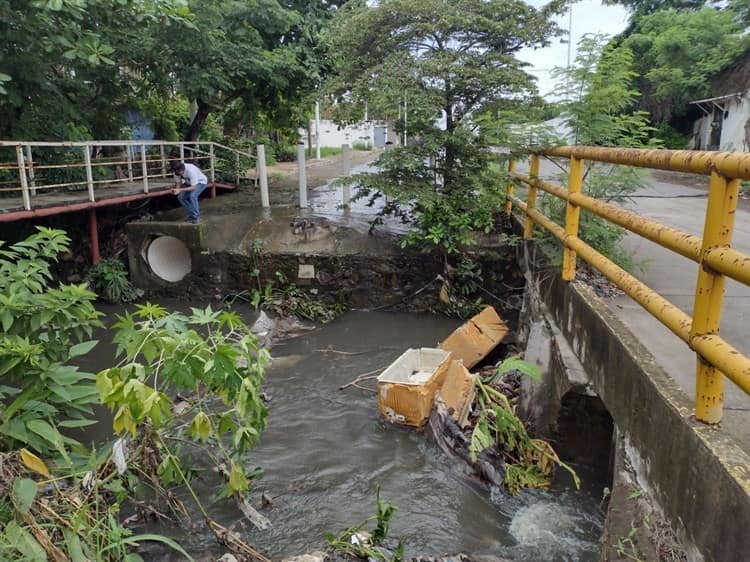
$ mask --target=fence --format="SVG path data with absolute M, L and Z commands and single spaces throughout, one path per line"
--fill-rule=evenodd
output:
M 255 161 L 255 156 L 249 152 L 212 142 L 204 143 L 153 141 L 114 141 L 43 142 L 0 141 L 0 197 L 20 197 L 24 209 L 28 211 L 33 208 L 33 197 L 44 193 L 64 191 L 88 191 L 88 201 L 94 202 L 106 187 L 126 183 L 139 183 L 144 194 L 157 184 L 163 186 L 171 182 L 171 162 L 187 160 L 194 162 L 206 171 L 210 182 L 216 182 L 217 175 L 233 176 L 232 180 L 239 183 L 242 166 L 249 167 L 248 161 Z
M 725 277 L 750 286 L 750 256 L 730 248 L 741 179 L 750 179 L 750 154 L 740 153 L 631 149 L 573 146 L 547 149 L 531 156 L 529 175 L 517 174 L 514 161 L 509 164 L 510 176 L 528 186 L 526 202 L 515 195 L 513 183 L 508 185 L 505 210 L 509 215 L 514 205 L 525 213 L 524 238 L 531 238 L 534 223 L 547 230 L 563 243 L 562 277 L 570 281 L 575 277 L 577 255 L 581 257 L 641 305 L 697 353 L 695 418 L 706 423 L 718 423 L 723 415 L 723 375 L 729 378 L 746 393 L 750 394 L 750 360 L 718 335 L 723 303 Z M 703 235 L 698 237 L 646 218 L 617 206 L 582 194 L 586 161 L 710 175 L 710 183 Z M 673 304 L 584 242 L 578 236 L 580 209 L 586 210 L 698 263 L 697 284 L 692 318 Z M 567 188 L 539 179 L 539 157 L 568 158 L 570 163 Z M 536 209 L 537 191 L 541 190 L 567 202 L 564 228 Z

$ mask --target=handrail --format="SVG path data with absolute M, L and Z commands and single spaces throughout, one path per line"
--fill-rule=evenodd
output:
M 561 146 L 547 149 L 539 153 L 547 156 L 573 158 L 646 168 L 709 175 L 714 171 L 728 178 L 737 179 L 750 179 L 750 157 L 747 153 L 733 152 L 679 150 L 598 147 L 591 146 Z
M 505 213 L 510 214 L 514 205 L 525 214 L 524 238 L 531 238 L 534 223 L 547 230 L 562 242 L 564 248 L 562 278 L 569 281 L 575 277 L 576 257 L 581 257 L 641 305 L 697 353 L 696 382 L 696 418 L 706 423 L 719 423 L 723 413 L 723 375 L 727 377 L 750 395 L 750 359 L 718 336 L 722 307 L 725 276 L 750 286 L 750 256 L 731 248 L 734 218 L 741 179 L 750 179 L 750 153 L 741 153 L 611 148 L 584 146 L 567 146 L 546 149 L 531 155 L 530 173 L 525 175 L 515 171 L 515 162 L 509 162 L 509 175 L 529 187 L 526 202 L 515 195 L 513 183 L 507 186 Z M 581 193 L 585 160 L 640 167 L 711 175 L 704 230 L 701 238 Z M 694 309 L 692 319 L 672 303 L 618 266 L 578 237 L 578 216 L 580 209 L 584 209 L 691 260 L 699 265 Z M 570 158 L 570 170 L 567 188 L 539 179 L 539 156 Z M 567 202 L 564 227 L 559 225 L 536 209 L 536 197 L 538 188 Z
M 206 173 L 212 183 L 216 181 L 216 161 L 232 163 L 236 166 L 236 184 L 240 181 L 240 157 L 257 160 L 251 152 L 212 142 L 171 141 L 155 140 L 106 140 L 84 141 L 16 141 L 0 140 L 0 150 L 13 149 L 14 154 L 7 153 L 7 161 L 0 164 L 0 178 L 3 186 L 0 192 L 20 192 L 22 206 L 25 211 L 31 211 L 34 206 L 34 197 L 37 193 L 59 188 L 88 189 L 88 197 L 91 202 L 96 201 L 97 192 L 94 188 L 122 182 L 141 183 L 143 193 L 148 193 L 150 189 L 149 181 L 163 182 L 172 177 L 168 163 L 186 158 L 207 161 Z M 121 149 L 121 157 L 94 155 L 101 148 Z M 75 169 L 76 179 L 62 178 L 53 170 Z M 55 151 L 56 157 L 50 157 L 45 150 Z M 12 183 L 6 179 L 14 174 L 16 180 Z M 64 156 L 60 156 L 59 149 L 65 149 Z

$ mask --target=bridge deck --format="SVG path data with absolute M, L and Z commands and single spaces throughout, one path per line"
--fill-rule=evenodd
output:
M 32 216 L 40 216 L 120 203 L 124 200 L 133 200 L 142 199 L 169 194 L 170 190 L 174 185 L 174 181 L 170 179 L 149 180 L 148 192 L 144 192 L 143 183 L 139 181 L 135 182 L 120 182 L 111 184 L 106 187 L 97 187 L 95 191 L 95 201 L 90 201 L 88 190 L 73 190 L 55 191 L 38 189 L 36 194 L 31 195 L 31 210 L 25 210 L 20 195 L 0 198 L 0 223 Z
M 112 184 L 105 188 L 98 188 L 95 192 L 95 201 L 90 201 L 87 190 L 50 191 L 38 193 L 31 196 L 31 209 L 26 211 L 20 198 L 0 198 L 0 223 L 77 211 L 118 204 L 160 196 L 171 195 L 171 190 L 174 185 L 172 180 L 150 180 L 148 193 L 143 191 L 143 182 L 120 182 Z M 209 182 L 210 197 L 214 197 L 217 189 L 230 190 L 236 189 L 234 185 L 215 182 Z

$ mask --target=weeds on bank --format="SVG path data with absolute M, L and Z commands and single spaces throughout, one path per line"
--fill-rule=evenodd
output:
M 641 530 L 641 526 L 636 526 L 632 522 L 631 528 L 627 535 L 623 537 L 619 537 L 615 545 L 615 549 L 618 555 L 626 558 L 635 562 L 644 562 L 643 556 L 637 546 L 635 539 L 637 533 Z M 648 523 L 647 516 L 644 516 L 644 525 L 648 528 Z
M 275 281 L 270 280 L 263 283 L 260 278 L 260 271 L 256 269 L 251 273 L 256 281 L 256 287 L 250 291 L 250 303 L 255 309 L 264 308 L 278 316 L 293 316 L 311 321 L 328 322 L 334 319 L 344 308 L 340 305 L 328 305 L 289 281 L 282 272 L 275 272 Z
M 483 309 L 485 305 L 480 292 L 483 287 L 484 280 L 481 267 L 479 263 L 467 256 L 462 256 L 454 267 L 447 267 L 446 277 L 440 290 L 439 298 L 444 305 L 446 314 L 463 319 L 472 317 Z
M 524 488 L 550 489 L 555 468 L 559 466 L 569 472 L 572 476 L 576 487 L 580 487 L 580 481 L 574 470 L 568 465 L 561 461 L 550 444 L 544 440 L 530 438 L 523 423 L 517 416 L 514 407 L 503 393 L 493 386 L 507 373 L 515 371 L 538 380 L 541 376 L 537 367 L 531 363 L 514 356 L 503 361 L 492 378 L 484 383 L 479 376 L 476 380 L 477 396 L 476 400 L 479 410 L 479 415 L 472 432 L 469 451 L 471 460 L 476 463 L 480 452 L 495 446 L 505 461 L 505 471 L 504 483 L 510 493 L 517 494 Z
M 92 266 L 87 275 L 86 279 L 91 289 L 101 298 L 109 303 L 118 304 L 122 304 L 136 301 L 143 295 L 143 291 L 132 284 L 128 277 L 128 272 L 122 262 L 116 259 L 106 259 Z
M 626 536 L 618 537 L 617 541 L 614 547 L 618 555 L 626 558 L 635 562 L 644 562 L 644 557 L 637 545 L 636 538 L 639 532 L 650 527 L 650 518 L 648 513 L 643 513 L 641 520 L 641 525 L 636 525 L 634 520 L 631 523 L 631 528 Z M 643 490 L 634 486 L 627 497 L 628 500 L 634 501 L 640 499 L 643 495 Z
M 402 562 L 404 558 L 404 551 L 403 541 L 399 540 L 393 553 L 381 547 L 388 536 L 389 523 L 398 508 L 381 499 L 379 485 L 376 490 L 377 511 L 375 515 L 355 526 L 347 529 L 337 536 L 327 533 L 326 538 L 329 545 L 337 552 L 353 555 L 363 559 L 372 559 L 385 562 Z M 363 531 L 364 527 L 373 520 L 377 522 L 375 527 L 371 532 Z
M 241 319 L 231 312 L 193 309 L 189 315 L 171 314 L 157 305 L 144 304 L 120 318 L 114 327 L 119 363 L 95 375 L 79 371 L 69 363 L 90 351 L 98 342 L 89 339 L 101 316 L 92 306 L 96 296 L 85 284 L 51 286 L 50 263 L 70 245 L 63 231 L 43 228 L 23 242 L 0 248 L 0 371 L 3 381 L 0 392 L 0 559 L 121 561 L 138 562 L 142 557 L 130 550 L 139 542 L 158 541 L 189 557 L 173 540 L 157 535 L 135 535 L 127 526 L 151 518 L 190 523 L 195 510 L 222 543 L 241 555 L 255 552 L 239 538 L 210 518 L 191 486 L 197 468 L 213 467 L 221 477 L 222 494 L 243 506 L 252 475 L 246 470 L 248 455 L 265 424 L 266 409 L 259 396 L 263 371 L 270 359 Z M 100 403 L 112 409 L 115 440 L 98 448 L 88 447 L 75 438 L 79 429 L 97 423 L 92 408 Z M 126 504 L 134 515 L 126 520 L 120 514 Z M 188 509 L 180 496 L 195 503 L 195 509 Z M 189 459 L 201 458 L 202 465 L 196 468 Z

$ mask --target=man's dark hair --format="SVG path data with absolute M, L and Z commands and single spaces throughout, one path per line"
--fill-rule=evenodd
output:
M 172 164 L 172 172 L 175 173 L 180 173 L 184 171 L 185 167 L 184 163 L 180 162 L 176 162 Z

